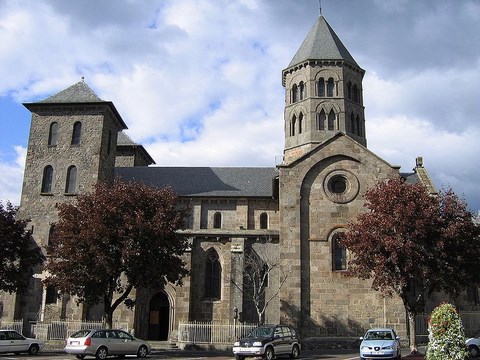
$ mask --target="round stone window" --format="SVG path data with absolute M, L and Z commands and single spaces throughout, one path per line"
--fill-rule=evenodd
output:
M 330 200 L 336 203 L 346 203 L 351 201 L 358 195 L 359 189 L 359 182 L 356 176 L 352 173 L 346 170 L 334 170 L 328 174 L 325 178 L 323 187 L 326 195 Z

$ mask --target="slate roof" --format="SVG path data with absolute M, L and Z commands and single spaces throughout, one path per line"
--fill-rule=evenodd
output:
M 117 137 L 117 145 L 123 146 L 136 145 L 137 145 L 125 132 L 121 131 L 119 131 Z
M 86 83 L 83 80 L 75 84 L 40 102 L 43 103 L 84 103 L 101 102 L 105 102 L 104 100 L 100 99 Z
M 344 60 L 349 62 L 359 68 L 359 66 L 334 31 L 327 22 L 323 16 L 320 16 L 315 23 L 292 59 L 288 67 L 290 67 L 308 60 Z
M 169 186 L 180 196 L 197 197 L 272 197 L 273 191 L 273 179 L 278 174 L 276 168 L 246 167 L 135 167 L 115 168 L 116 175 L 120 177 L 124 181 L 132 181 L 141 182 L 150 186 L 162 187 Z

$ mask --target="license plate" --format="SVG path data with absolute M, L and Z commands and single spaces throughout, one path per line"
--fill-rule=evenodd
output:
M 73 345 L 78 345 L 81 343 L 78 341 L 71 341 L 70 344 Z

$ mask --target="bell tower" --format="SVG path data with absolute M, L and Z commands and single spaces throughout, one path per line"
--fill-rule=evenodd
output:
M 362 89 L 362 82 L 365 71 L 356 62 L 322 15 L 320 15 L 288 66 L 282 73 L 282 83 L 285 88 L 284 130 L 285 136 L 284 161 L 288 165 L 339 132 L 344 133 L 362 145 L 366 146 L 365 122 Z

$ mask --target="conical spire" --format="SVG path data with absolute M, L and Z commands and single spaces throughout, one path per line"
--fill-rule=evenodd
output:
M 307 60 L 344 60 L 349 62 L 359 68 L 359 66 L 333 30 L 322 15 L 320 15 L 293 58 L 288 67 L 298 64 Z

